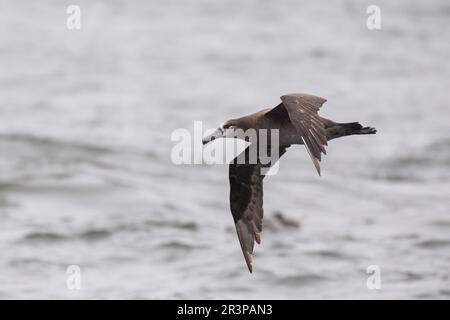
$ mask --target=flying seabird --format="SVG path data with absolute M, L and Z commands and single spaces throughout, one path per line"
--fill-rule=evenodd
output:
M 270 108 L 239 118 L 226 121 L 212 134 L 203 139 L 204 145 L 215 139 L 223 137 L 236 137 L 236 130 L 246 131 L 252 129 L 258 131 L 262 129 L 270 130 L 279 129 L 278 158 L 284 154 L 287 148 L 294 144 L 303 144 L 312 160 L 319 175 L 320 169 L 321 153 L 326 154 L 327 141 L 348 135 L 375 134 L 377 130 L 371 127 L 364 127 L 357 122 L 345 123 L 337 123 L 319 116 L 318 112 L 321 106 L 327 101 L 323 98 L 309 94 L 295 93 L 282 96 L 280 105 Z M 261 163 L 259 155 L 255 162 L 245 161 L 238 161 L 241 155 L 249 159 L 252 146 L 258 146 L 258 140 L 251 142 L 244 152 L 233 160 L 229 165 L 230 197 L 230 206 L 237 233 L 248 269 L 252 273 L 252 257 L 255 240 L 260 245 L 260 234 L 262 230 L 263 208 L 263 182 L 264 176 L 260 170 L 268 165 Z M 273 144 L 268 142 L 266 147 L 269 155 Z M 278 159 L 269 163 L 269 167 L 275 163 Z

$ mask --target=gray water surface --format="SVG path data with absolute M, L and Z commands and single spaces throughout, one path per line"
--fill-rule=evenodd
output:
M 0 11 L 0 298 L 89 298 L 285 299 L 336 298 L 386 299 L 391 298 L 450 298 L 450 62 L 450 5 L 447 0 L 419 1 L 377 1 L 382 13 L 382 30 L 366 29 L 366 1 L 206 1 L 76 1 L 82 11 L 82 28 L 78 31 L 66 30 L 66 2 L 53 1 L 1 0 Z M 193 129 L 194 120 L 202 120 L 205 126 L 214 127 L 226 120 L 278 104 L 280 95 L 292 92 L 307 92 L 328 98 L 320 115 L 342 122 L 356 121 L 378 128 L 376 136 L 348 137 L 332 141 L 322 162 L 322 177 L 318 177 L 304 147 L 292 147 L 281 160 L 279 173 L 264 180 L 264 203 L 267 220 L 271 220 L 276 209 L 303 222 L 302 228 L 268 228 L 262 232 L 262 244 L 255 249 L 254 274 L 248 274 L 237 239 L 228 205 L 228 170 L 226 165 L 173 165 L 169 156 L 174 145 L 169 136 L 177 128 Z M 79 265 L 82 273 L 81 290 L 67 290 L 67 266 Z M 380 266 L 382 290 L 367 290 L 367 266 Z

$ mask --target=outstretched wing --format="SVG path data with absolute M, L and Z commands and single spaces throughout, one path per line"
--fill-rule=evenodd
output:
M 230 193 L 230 205 L 237 233 L 240 243 L 249 271 L 252 272 L 252 256 L 255 240 L 259 245 L 260 241 L 260 233 L 262 230 L 263 208 L 263 177 L 260 173 L 261 166 L 258 164 L 237 164 L 231 163 L 229 167 Z
M 236 229 L 239 240 L 249 271 L 252 272 L 252 255 L 255 241 L 260 245 L 260 234 L 262 231 L 263 209 L 263 181 L 264 175 L 260 174 L 262 166 L 259 162 L 255 164 L 245 163 L 239 163 L 240 156 L 245 155 L 247 159 L 251 159 L 247 156 L 252 148 L 249 147 L 229 165 L 230 197 L 230 206 Z M 282 147 L 279 152 L 279 158 L 285 153 L 286 149 Z
M 281 97 L 282 103 L 267 113 L 270 116 L 278 116 L 287 115 L 300 136 L 301 140 L 305 146 L 314 164 L 319 175 L 320 175 L 320 169 L 321 153 L 326 154 L 325 146 L 327 146 L 326 130 L 318 114 L 320 108 L 326 100 L 320 97 L 307 94 L 295 93 L 297 94 L 289 94 Z

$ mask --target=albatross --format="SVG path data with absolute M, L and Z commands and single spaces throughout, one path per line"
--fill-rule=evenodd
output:
M 304 145 L 320 177 L 320 167 L 321 155 L 326 153 L 327 141 L 337 138 L 352 135 L 376 134 L 376 129 L 371 127 L 364 127 L 357 122 L 343 123 L 338 123 L 318 115 L 318 111 L 327 99 L 312 95 L 301 93 L 282 95 L 280 104 L 273 108 L 264 109 L 258 112 L 239 118 L 226 121 L 213 133 L 202 140 L 204 145 L 218 138 L 236 136 L 229 133 L 238 130 L 246 131 L 251 128 L 257 131 L 263 129 L 270 130 L 277 129 L 279 140 L 277 144 L 278 150 L 278 158 L 282 156 L 291 145 Z M 240 244 L 248 269 L 252 273 L 252 258 L 255 242 L 260 244 L 261 239 L 263 212 L 263 182 L 264 176 L 261 171 L 264 166 L 259 157 L 253 162 L 243 162 L 237 161 L 238 155 L 229 165 L 230 199 L 230 207 Z M 251 146 L 259 144 L 252 142 L 243 153 L 248 159 Z M 268 144 L 267 149 L 274 148 L 273 144 Z M 269 165 L 273 165 L 273 160 Z

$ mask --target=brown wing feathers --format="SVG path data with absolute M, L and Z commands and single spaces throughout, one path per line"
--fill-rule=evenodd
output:
M 264 176 L 260 174 L 260 164 L 241 164 L 231 163 L 229 167 L 230 193 L 230 206 L 239 240 L 249 271 L 252 272 L 252 257 L 254 242 L 260 243 L 260 233 L 262 230 L 263 208 L 263 186 L 262 181 Z
M 261 241 L 260 234 L 262 231 L 263 209 L 263 180 L 265 176 L 261 174 L 262 165 L 258 162 L 257 164 L 249 164 L 247 163 L 239 164 L 237 160 L 241 157 L 238 156 L 229 166 L 230 196 L 230 206 L 239 240 L 249 271 L 252 272 L 252 256 L 255 240 L 259 245 Z M 249 159 L 249 153 L 255 150 L 251 146 L 244 151 L 245 159 Z M 286 152 L 286 148 L 280 147 L 278 156 L 280 157 Z M 267 165 L 272 166 L 276 161 Z M 267 153 L 270 154 L 270 149 Z
M 293 94 L 289 95 L 281 96 L 282 103 L 275 108 L 285 108 L 291 121 L 301 138 L 320 176 L 320 169 L 321 153 L 326 154 L 325 146 L 327 146 L 326 132 L 323 124 L 318 114 L 319 109 L 326 100 L 322 98 L 305 94 Z

